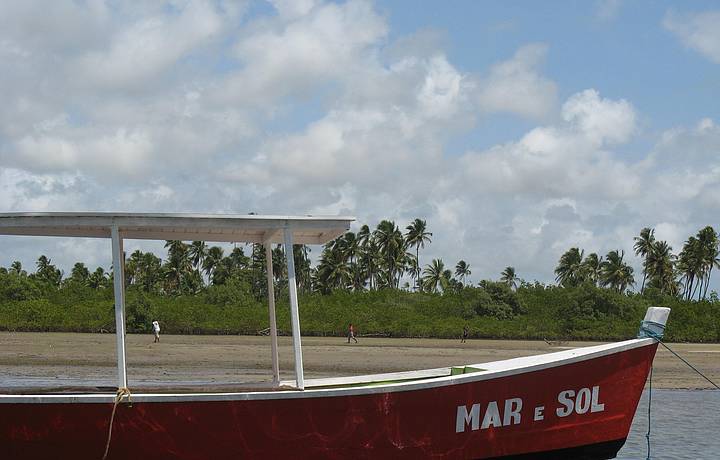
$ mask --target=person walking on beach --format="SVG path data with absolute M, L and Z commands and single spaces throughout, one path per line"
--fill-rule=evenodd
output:
M 158 343 L 160 340 L 160 326 L 158 321 L 154 320 L 152 323 L 153 330 L 154 334 L 154 343 Z
M 355 336 L 354 327 L 352 323 L 349 324 L 348 333 L 348 339 L 347 343 L 350 343 L 351 338 L 355 343 L 359 343 L 358 342 Z
M 465 325 L 463 329 L 461 341 L 461 343 L 466 343 L 466 341 L 469 335 L 469 329 L 467 325 Z

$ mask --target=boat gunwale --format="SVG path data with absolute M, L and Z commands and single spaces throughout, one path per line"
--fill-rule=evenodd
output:
M 657 340 L 650 338 L 642 338 L 587 347 L 576 348 L 555 352 L 476 364 L 467 364 L 466 366 L 483 368 L 481 371 L 462 374 L 423 378 L 420 373 L 438 370 L 449 369 L 451 367 L 394 373 L 405 376 L 408 382 L 396 382 L 362 387 L 363 383 L 373 383 L 373 378 L 392 374 L 378 374 L 363 376 L 346 377 L 347 379 L 368 378 L 365 382 L 354 382 L 357 386 L 334 388 L 327 388 L 327 381 L 338 382 L 344 378 L 313 379 L 305 381 L 308 384 L 304 390 L 292 389 L 276 389 L 272 391 L 259 391 L 204 393 L 140 393 L 131 395 L 133 403 L 213 402 L 223 402 L 254 400 L 301 399 L 329 397 L 357 396 L 431 389 L 454 385 L 472 383 L 558 367 L 627 351 L 655 344 Z M 109 404 L 114 402 L 116 397 L 115 393 L 96 394 L 24 394 L 16 395 L 0 394 L 0 404 L 95 403 Z M 415 373 L 420 379 L 410 380 Z M 332 385 L 343 385 L 341 382 Z

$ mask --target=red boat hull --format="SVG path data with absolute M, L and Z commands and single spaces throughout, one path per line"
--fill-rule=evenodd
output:
M 281 458 L 315 459 L 380 458 L 407 459 L 431 458 L 458 459 L 512 458 L 559 458 L 612 458 L 621 447 L 627 435 L 658 344 L 650 344 L 584 360 L 488 379 L 406 390 L 382 391 L 381 387 L 362 394 L 324 394 L 311 390 L 286 396 L 280 391 L 265 399 L 220 400 L 137 402 L 118 405 L 108 459 L 256 459 Z M 100 459 L 105 449 L 112 403 L 57 403 L 0 403 L 0 459 L 45 459 L 49 458 Z

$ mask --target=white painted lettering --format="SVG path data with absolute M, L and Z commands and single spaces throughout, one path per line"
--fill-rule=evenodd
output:
M 581 388 L 578 392 L 575 404 L 575 410 L 577 414 L 583 414 L 587 412 L 590 408 L 591 400 L 591 391 L 587 388 Z
M 483 406 L 479 403 L 457 406 L 456 419 L 456 433 L 462 433 L 468 430 L 476 431 L 481 429 L 496 428 L 522 424 L 522 410 L 525 402 L 520 398 L 511 398 L 499 401 L 491 401 Z M 561 418 L 570 416 L 574 413 L 580 415 L 590 413 L 601 412 L 605 410 L 605 404 L 600 402 L 600 386 L 581 388 L 577 390 L 563 390 L 557 395 L 557 400 L 560 405 L 555 410 L 556 415 Z M 545 417 L 545 405 L 535 406 L 533 413 L 533 421 L 543 421 Z
M 558 417 L 565 417 L 569 415 L 573 412 L 574 408 L 574 400 L 572 399 L 575 395 L 575 390 L 566 390 L 561 392 L 558 396 L 558 402 L 564 406 L 556 409 L 556 413 Z
M 473 431 L 479 429 L 480 419 L 480 404 L 473 404 L 469 414 L 465 405 L 457 406 L 456 429 L 456 433 L 464 432 L 466 425 L 470 425 Z
M 604 411 L 604 405 L 603 403 L 599 403 L 599 386 L 593 386 L 592 391 L 592 397 L 591 410 L 589 411 L 593 412 L 591 413 Z
M 544 414 L 543 416 L 544 406 L 539 406 L 535 408 L 534 415 L 534 421 L 539 421 L 544 420 Z
M 522 399 L 518 398 L 512 398 L 505 401 L 503 416 L 503 426 L 513 425 L 520 424 L 521 420 L 521 416 L 520 412 L 522 408 Z
M 501 427 L 503 426 L 499 411 L 498 406 L 496 401 L 491 401 L 488 405 L 486 409 L 484 417 L 482 422 L 481 429 L 486 429 L 491 426 L 496 427 Z

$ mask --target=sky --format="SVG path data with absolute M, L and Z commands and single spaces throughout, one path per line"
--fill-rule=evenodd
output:
M 335 2 L 316 0 L 230 1 L 6 1 L 0 2 L 0 212 L 63 211 L 172 212 L 351 215 L 372 227 L 388 218 L 403 228 L 416 217 L 426 220 L 434 240 L 420 254 L 422 266 L 439 256 L 451 268 L 461 258 L 470 264 L 472 280 L 496 279 L 506 266 L 513 266 L 521 278 L 551 283 L 559 256 L 573 246 L 602 255 L 613 249 L 623 250 L 641 282 L 640 261 L 632 252 L 633 237 L 649 226 L 677 252 L 688 237 L 707 225 L 720 228 L 720 5 L 709 1 L 467 1 L 355 0 Z M 110 267 L 110 241 L 5 237 L 0 239 L 0 266 L 19 259 L 28 270 L 43 253 L 68 272 L 75 260 Z M 162 251 L 162 244 L 129 241 L 125 248 Z

